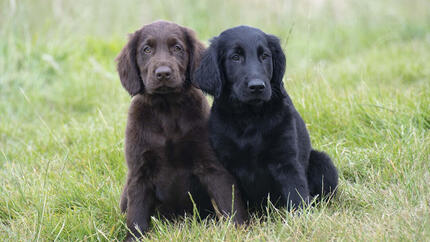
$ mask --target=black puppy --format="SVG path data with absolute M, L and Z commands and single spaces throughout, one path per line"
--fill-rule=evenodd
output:
M 211 44 L 204 54 L 200 65 L 194 74 L 194 84 L 215 97 L 210 118 L 210 140 L 218 158 L 223 164 L 237 179 L 244 200 L 248 202 L 251 210 L 258 209 L 267 202 L 267 196 L 274 204 L 286 206 L 290 209 L 300 207 L 303 202 L 307 203 L 311 197 L 318 195 L 320 198 L 335 190 L 338 183 L 338 172 L 327 154 L 312 149 L 309 136 L 304 122 L 284 89 L 282 80 L 285 70 L 286 60 L 277 37 L 266 34 L 258 29 L 245 26 L 240 26 L 223 31 L 219 36 L 212 39 Z

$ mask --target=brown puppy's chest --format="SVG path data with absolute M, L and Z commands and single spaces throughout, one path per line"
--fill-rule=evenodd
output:
M 154 189 L 157 200 L 161 201 L 163 205 L 159 208 L 166 213 L 192 208 L 192 204 L 189 201 L 188 192 L 199 188 L 194 188 L 196 182 L 192 182 L 193 177 L 192 172 L 194 163 L 200 158 L 198 148 L 196 151 L 196 145 L 201 145 L 205 135 L 202 131 L 207 118 L 205 101 L 203 96 L 182 97 L 179 99 L 173 99 L 167 100 L 161 99 L 157 100 L 151 99 L 149 100 L 143 96 L 135 96 L 133 100 L 129 117 L 129 122 L 135 124 L 128 127 L 128 133 L 136 133 L 129 127 L 134 127 L 141 131 L 139 138 L 144 140 L 142 147 L 146 158 L 144 166 L 146 171 L 151 166 L 151 175 L 152 179 L 151 183 L 155 184 Z M 132 115 L 136 110 L 139 115 Z M 194 103 L 191 106 L 187 103 Z
M 174 152 L 180 152 L 181 149 L 190 149 L 189 143 L 201 138 L 196 132 L 205 126 L 207 115 L 207 105 L 202 94 L 190 92 L 188 95 L 184 95 L 178 98 L 154 98 L 150 96 L 138 95 L 134 97 L 130 108 L 129 117 L 129 122 L 127 130 L 127 137 L 135 136 L 136 139 L 143 139 L 144 150 L 162 152 L 162 156 L 168 156 Z
M 169 140 L 174 141 L 178 141 L 192 128 L 189 124 L 190 120 L 183 116 L 177 112 L 168 113 L 162 114 L 157 118 L 159 119 L 154 121 L 157 125 L 156 130 L 154 132 L 163 137 L 165 141 Z
M 144 117 L 143 121 L 143 125 L 148 128 L 149 139 L 147 143 L 149 147 L 158 148 L 164 147 L 168 149 L 167 152 L 170 150 L 179 148 L 178 146 L 183 143 L 184 139 L 190 136 L 189 133 L 200 124 L 192 120 L 192 116 L 198 116 L 199 114 L 190 115 L 190 113 L 184 112 L 180 112 L 180 110 L 184 110 L 185 108 L 179 105 L 171 110 L 163 110 L 162 112 L 158 111 L 157 115 L 153 115 L 150 117 Z

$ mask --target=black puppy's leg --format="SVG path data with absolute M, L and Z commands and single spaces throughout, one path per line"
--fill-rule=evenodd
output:
M 127 182 L 123 189 L 122 194 L 121 192 L 120 205 L 120 209 L 122 213 L 125 213 L 127 209 L 127 205 L 128 201 L 127 198 L 128 184 L 128 180 L 127 178 Z
M 154 211 L 154 206 L 155 198 L 153 190 L 150 184 L 145 184 L 145 182 L 141 176 L 134 176 L 130 181 L 128 185 L 127 196 L 128 203 L 127 204 L 127 225 L 130 231 L 127 233 L 126 241 L 133 241 L 135 237 L 140 238 L 140 232 L 135 228 L 138 227 L 141 232 L 144 233 L 149 229 L 150 221 L 150 217 Z
M 329 156 L 326 153 L 314 150 L 312 150 L 310 154 L 309 163 L 309 167 L 307 173 L 310 195 L 314 196 L 318 195 L 321 200 L 325 196 L 334 193 L 338 184 L 338 175 L 337 170 Z
M 274 178 L 280 185 L 283 199 L 288 210 L 302 207 L 303 203 L 306 204 L 309 202 L 309 191 L 306 176 L 304 170 L 300 165 L 282 164 L 269 164 L 269 169 L 271 173 Z
M 219 166 L 202 167 L 197 169 L 195 173 L 199 179 L 201 183 L 205 186 L 207 190 L 209 195 L 214 201 L 221 213 L 228 216 L 234 213 L 234 222 L 237 224 L 242 224 L 246 221 L 247 217 L 247 213 L 244 207 L 240 193 L 237 184 L 232 176 L 219 163 Z

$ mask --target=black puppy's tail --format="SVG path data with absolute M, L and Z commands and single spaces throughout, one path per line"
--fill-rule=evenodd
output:
M 312 150 L 310 154 L 308 172 L 307 170 L 308 183 L 311 197 L 318 195 L 319 199 L 321 199 L 325 197 L 334 195 L 338 184 L 338 174 L 337 170 L 329 156 L 326 153 L 315 150 Z

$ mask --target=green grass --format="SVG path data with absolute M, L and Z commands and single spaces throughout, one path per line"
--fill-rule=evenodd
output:
M 171 223 L 153 217 L 153 228 L 145 238 L 158 241 L 175 240 L 279 241 L 316 240 L 404 240 L 417 241 L 430 240 L 430 11 L 430 4 L 427 0 L 365 1 L 317 0 L 301 1 L 238 0 L 222 3 L 206 0 L 154 1 L 119 1 L 3 0 L 0 4 L 0 241 L 47 240 L 122 240 L 126 234 L 125 217 L 120 214 L 118 202 L 126 171 L 123 150 L 123 143 L 126 114 L 130 99 L 121 86 L 115 68 L 114 59 L 126 41 L 126 35 L 143 25 L 157 19 L 168 19 L 195 29 L 200 39 L 206 41 L 226 28 L 241 24 L 253 25 L 282 38 L 288 61 L 285 86 L 308 126 L 314 147 L 329 152 L 339 170 L 340 180 L 339 194 L 332 201 L 303 211 L 300 216 L 271 208 L 265 216 L 253 218 L 248 228 L 236 228 L 228 221 L 207 220 L 200 223 L 193 216 Z

